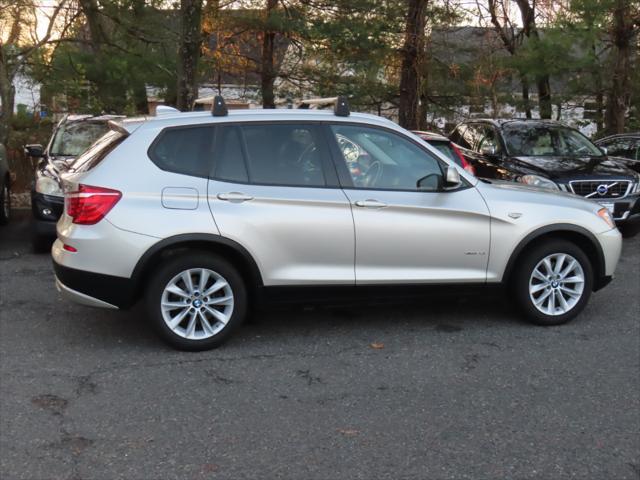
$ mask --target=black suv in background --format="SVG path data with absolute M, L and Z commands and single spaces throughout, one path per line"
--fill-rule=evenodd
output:
M 32 243 L 35 251 L 48 251 L 55 239 L 56 231 L 56 224 L 62 213 L 64 204 L 64 198 L 59 178 L 60 174 L 68 170 L 75 158 L 109 130 L 108 121 L 124 118 L 122 116 L 108 115 L 95 116 L 89 115 L 65 115 L 55 127 L 47 147 L 37 144 L 25 145 L 25 155 L 37 159 L 34 178 L 31 191 L 31 201 L 33 217 Z
M 11 188 L 11 177 L 9 169 L 7 152 L 3 144 L 0 143 L 0 225 L 3 225 L 9 222 L 11 206 L 11 198 L 10 194 Z
M 598 147 L 606 149 L 608 156 L 618 159 L 627 159 L 626 165 L 640 173 L 640 132 L 634 133 L 629 133 L 613 135 L 599 139 L 595 143 Z
M 528 185 L 573 193 L 594 200 L 609 208 L 617 224 L 629 234 L 637 228 L 629 226 L 632 222 L 636 224 L 640 223 L 640 175 L 620 160 L 609 157 L 586 137 L 577 130 L 556 122 L 545 120 L 509 120 L 477 119 L 461 122 L 448 137 L 463 148 L 463 154 L 476 170 L 476 175 L 481 178 L 516 181 Z

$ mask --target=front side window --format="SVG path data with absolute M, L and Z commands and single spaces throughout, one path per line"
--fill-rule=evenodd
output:
M 150 158 L 160 169 L 180 174 L 203 177 L 208 177 L 212 157 L 213 131 L 213 126 L 192 126 L 167 129 L 162 132 L 150 149 L 149 154 Z
M 639 154 L 640 150 L 640 140 L 635 140 L 631 138 L 627 139 L 619 139 L 604 145 L 607 149 L 609 156 L 614 156 L 636 160 L 640 158 Z
M 601 151 L 579 132 L 566 127 L 550 125 L 537 126 L 518 123 L 513 125 L 505 125 L 503 135 L 509 154 L 515 156 L 568 156 L 572 157 L 589 156 L 599 157 L 603 155 Z
M 398 190 L 437 190 L 442 173 L 439 162 L 433 157 L 413 143 L 399 135 L 385 130 L 375 128 L 347 125 L 332 125 L 331 129 L 348 170 L 354 187 L 359 188 Z
M 72 123 L 63 123 L 57 130 L 51 146 L 49 154 L 54 157 L 65 156 L 75 157 L 82 153 L 98 139 L 110 130 L 107 122 L 74 122 Z

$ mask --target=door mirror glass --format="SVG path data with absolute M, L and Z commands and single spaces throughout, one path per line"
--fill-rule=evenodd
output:
M 461 179 L 458 170 L 452 166 L 448 166 L 446 172 L 445 188 L 455 188 L 459 187 L 461 183 Z
M 607 147 L 603 146 L 601 146 L 599 147 L 602 152 L 604 155 L 608 155 L 608 151 Z
M 35 158 L 40 158 L 44 156 L 44 150 L 42 145 L 38 144 L 30 144 L 24 146 L 24 151 L 27 156 Z

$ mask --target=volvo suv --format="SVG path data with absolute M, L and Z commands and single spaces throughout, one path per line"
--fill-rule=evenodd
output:
M 544 188 L 570 192 L 597 202 L 609 209 L 616 222 L 624 232 L 634 233 L 640 223 L 640 173 L 631 168 L 632 161 L 609 156 L 578 131 L 558 122 L 546 120 L 509 120 L 475 119 L 460 123 L 450 135 L 451 140 L 465 148 L 464 152 L 480 177 L 515 181 Z
M 621 237 L 607 208 L 573 195 L 513 183 L 485 184 L 419 138 L 386 119 L 366 114 L 350 113 L 343 98 L 334 111 L 274 110 L 227 110 L 219 97 L 212 112 L 165 113 L 150 119 L 111 123 L 111 130 L 77 159 L 75 170 L 64 175 L 65 205 L 52 250 L 57 287 L 68 297 L 88 305 L 115 309 L 126 308 L 143 298 L 148 316 L 163 338 L 179 349 L 198 350 L 216 347 L 239 327 L 251 306 L 263 298 L 286 295 L 293 299 L 312 291 L 320 294 L 418 290 L 438 284 L 507 285 L 527 318 L 540 325 L 558 325 L 575 317 L 585 306 L 592 292 L 604 287 L 613 276 L 621 249 Z

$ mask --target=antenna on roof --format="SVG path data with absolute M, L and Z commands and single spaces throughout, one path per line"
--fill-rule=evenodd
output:
M 338 96 L 335 104 L 334 111 L 335 116 L 341 116 L 346 117 L 350 115 L 349 103 L 346 96 Z
M 212 116 L 228 116 L 228 110 L 222 95 L 218 95 L 214 97 L 212 105 Z

